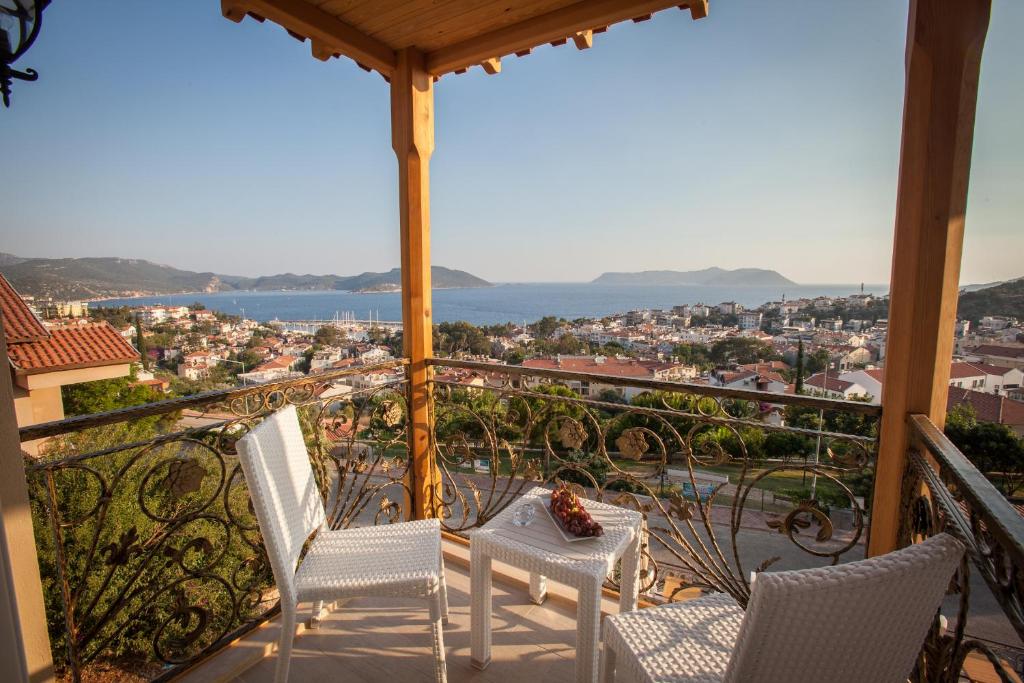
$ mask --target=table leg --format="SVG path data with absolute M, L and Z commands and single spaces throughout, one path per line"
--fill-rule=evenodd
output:
M 577 683 L 593 683 L 597 680 L 600 637 L 602 588 L 603 577 L 586 576 L 579 586 L 577 609 L 577 646 L 575 670 Z
M 491 656 L 491 632 L 492 586 L 491 560 L 471 538 L 471 664 L 478 669 L 484 669 L 489 664 Z
M 529 592 L 532 602 L 538 605 L 542 604 L 546 598 L 546 578 L 542 575 L 530 572 L 530 581 Z
M 627 547 L 621 559 L 620 596 L 620 613 L 632 611 L 637 608 L 639 585 L 639 578 L 641 543 L 641 531 L 637 530 L 635 536 Z

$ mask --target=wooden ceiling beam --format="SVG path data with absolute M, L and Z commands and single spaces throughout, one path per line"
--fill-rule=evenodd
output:
M 593 43 L 593 30 L 585 30 L 587 31 L 582 31 L 576 34 L 572 37 L 575 45 L 577 49 L 582 50 L 592 47 Z
M 289 33 L 311 39 L 313 46 L 313 56 L 319 59 L 326 59 L 336 54 L 348 56 L 358 63 L 378 71 L 389 77 L 395 70 L 397 61 L 395 52 L 390 46 L 363 33 L 333 16 L 302 0 L 221 0 L 223 16 L 237 23 L 241 21 L 247 13 L 255 13 L 284 27 Z
M 573 37 L 582 32 L 632 19 L 673 7 L 688 7 L 695 18 L 694 6 L 706 5 L 706 0 L 694 0 L 684 3 L 661 0 L 583 0 L 572 5 L 435 50 L 427 55 L 427 69 L 433 76 L 452 72 L 478 64 L 497 55 L 521 54 L 535 47 L 568 37 Z
M 692 20 L 697 20 L 708 16 L 708 0 L 691 0 L 686 4 L 679 5 L 679 9 L 684 9 L 689 8 Z
M 482 62 L 481 66 L 486 73 L 490 75 L 493 75 L 501 72 L 501 62 L 500 58 L 492 58 Z

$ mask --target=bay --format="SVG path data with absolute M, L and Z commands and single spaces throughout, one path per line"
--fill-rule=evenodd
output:
M 439 289 L 433 291 L 434 322 L 466 321 L 478 325 L 511 322 L 532 322 L 548 314 L 568 319 L 595 318 L 636 309 L 669 309 L 675 305 L 702 303 L 712 305 L 732 300 L 750 309 L 772 300 L 822 296 L 845 296 L 859 292 L 861 284 L 790 285 L 781 287 L 680 285 L 674 286 L 621 286 L 584 283 L 508 283 L 485 288 Z M 187 305 L 197 301 L 210 309 L 261 321 L 280 320 L 327 320 L 348 315 L 357 319 L 401 320 L 401 300 L 399 292 L 357 293 L 339 291 L 238 291 L 232 292 L 182 294 L 94 301 L 93 306 Z M 865 292 L 878 295 L 887 293 L 889 285 L 865 285 Z

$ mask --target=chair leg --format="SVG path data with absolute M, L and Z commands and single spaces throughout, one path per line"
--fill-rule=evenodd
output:
M 435 664 L 435 677 L 436 683 L 447 683 L 446 672 L 445 651 L 443 635 L 442 615 L 443 611 L 442 600 L 439 591 L 434 593 L 428 598 L 430 614 Z
M 291 651 L 295 634 L 296 618 L 296 606 L 282 604 L 281 636 L 279 641 L 278 656 L 275 675 L 275 683 L 286 683 L 288 678 Z
M 318 629 L 321 624 L 321 618 L 323 611 L 324 601 L 315 601 L 312 606 L 309 627 L 312 630 Z
M 602 683 L 614 683 L 615 679 L 616 657 L 615 651 L 605 642 L 602 648 L 602 653 L 600 661 L 600 666 L 599 681 Z
M 449 618 L 449 611 L 448 600 L 443 553 L 443 551 L 440 558 L 439 585 L 442 624 L 447 625 Z

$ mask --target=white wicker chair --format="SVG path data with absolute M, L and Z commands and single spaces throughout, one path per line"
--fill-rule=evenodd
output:
M 308 456 L 295 408 L 291 405 L 271 415 L 238 442 L 239 455 L 280 596 L 282 615 L 282 628 L 275 679 L 277 683 L 286 682 L 299 602 L 313 601 L 313 619 L 318 618 L 324 602 L 365 596 L 418 597 L 427 599 L 432 625 L 436 681 L 446 681 L 442 623 L 447 623 L 448 609 L 439 523 L 437 519 L 339 530 L 328 529 L 323 504 Z M 304 546 L 314 531 L 314 537 L 301 564 L 295 569 Z
M 942 533 L 926 542 L 870 559 L 830 567 L 758 574 L 746 612 L 730 596 L 722 594 L 606 617 L 604 627 L 601 681 L 612 683 L 618 673 L 619 680 L 682 683 L 738 682 L 835 683 L 894 683 L 906 680 L 965 549 L 954 537 Z

